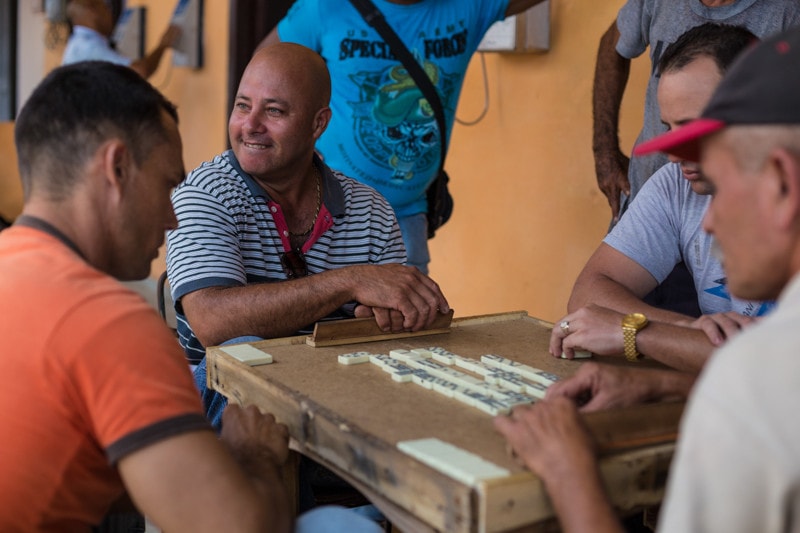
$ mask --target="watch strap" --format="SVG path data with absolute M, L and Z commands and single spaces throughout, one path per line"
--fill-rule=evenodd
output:
M 624 354 L 627 360 L 633 362 L 637 362 L 639 359 L 641 354 L 638 352 L 636 344 L 636 335 L 638 330 L 636 328 L 622 325 L 623 333 L 623 342 Z

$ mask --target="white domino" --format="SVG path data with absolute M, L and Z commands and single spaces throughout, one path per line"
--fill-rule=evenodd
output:
M 365 363 L 369 362 L 370 353 L 365 351 L 357 352 L 342 354 L 338 356 L 338 363 L 345 365 L 351 365 Z
M 501 400 L 475 391 L 470 390 L 464 394 L 471 399 L 471 405 L 493 416 L 496 416 L 500 414 L 506 414 L 510 411 L 510 407 Z
M 509 410 L 518 405 L 526 405 L 530 404 L 535 403 L 535 399 L 525 394 L 514 393 L 510 393 L 504 397 L 499 399 L 509 408 Z
M 455 356 L 457 355 L 443 348 L 439 347 L 430 347 L 426 349 L 426 350 L 432 353 L 443 355 L 446 355 Z
M 412 373 L 412 381 L 416 384 L 421 386 L 432 391 L 433 387 L 433 383 L 438 379 L 433 375 L 423 369 L 415 369 Z
M 256 348 L 248 344 L 238 344 L 240 345 L 220 346 L 219 349 L 238 360 L 250 366 L 254 366 L 266 364 L 270 364 L 274 361 L 272 355 Z
M 517 393 L 524 393 L 526 390 L 526 384 L 524 379 L 518 374 L 512 372 L 497 370 L 486 375 L 485 378 L 488 383 L 497 385 Z
M 583 350 L 574 350 L 574 354 L 573 359 L 583 359 L 592 358 L 592 352 Z M 567 359 L 566 354 L 562 352 L 561 357 L 563 359 Z
M 537 382 L 527 382 L 525 393 L 529 395 L 533 396 L 538 399 L 544 399 L 547 392 L 547 386 L 541 384 Z
M 432 354 L 432 359 L 442 364 L 450 366 L 454 365 L 456 359 L 453 355 L 440 354 L 436 354 Z
M 408 382 L 412 380 L 414 369 L 399 361 L 392 359 L 388 359 L 382 367 L 385 372 L 389 373 L 394 381 L 401 382 Z
M 483 480 L 506 477 L 510 475 L 510 471 L 482 458 L 477 455 L 435 438 L 429 438 L 410 441 L 403 441 L 398 443 L 398 449 L 425 464 L 447 475 L 472 487 Z
M 374 364 L 382 369 L 391 359 L 388 355 L 380 354 L 370 354 L 369 359 L 370 363 Z
M 407 363 L 410 361 L 429 359 L 431 356 L 423 353 L 419 353 L 411 350 L 397 349 L 399 350 L 390 350 L 389 356 L 394 359 Z
M 538 399 L 543 399 L 547 391 L 547 387 L 538 382 L 527 380 L 520 374 L 512 372 L 500 370 L 496 370 L 486 376 L 486 381 L 519 394 L 526 394 L 534 397 Z
M 519 374 L 525 378 L 539 383 L 545 386 L 549 386 L 560 379 L 557 375 L 499 356 L 490 354 L 481 356 L 481 362 L 488 366 L 497 368 L 502 370 Z
M 492 369 L 478 360 L 464 357 L 457 356 L 454 360 L 454 365 L 474 373 L 479 374 L 484 376 L 489 373 Z
M 453 398 L 461 403 L 471 407 L 475 407 L 474 390 L 466 387 L 460 387 L 453 391 Z
M 417 368 L 423 369 L 436 376 L 446 380 L 453 381 L 462 386 L 468 386 L 483 383 L 481 380 L 470 375 L 447 366 L 442 365 L 431 360 L 419 360 L 415 361 L 409 361 L 408 365 Z
M 438 347 L 430 347 L 426 349 L 421 349 L 418 351 L 425 353 L 425 352 L 429 353 L 434 360 L 443 364 L 450 366 L 454 365 L 455 359 L 459 356 L 442 348 Z M 417 351 L 416 349 L 411 351 Z
M 410 351 L 418 355 L 424 356 L 430 358 L 428 357 L 432 357 L 433 353 L 429 349 L 419 348 L 414 348 L 410 350 Z
M 449 398 L 453 398 L 456 391 L 461 388 L 457 383 L 440 378 L 436 378 L 432 383 L 434 391 L 439 393 Z

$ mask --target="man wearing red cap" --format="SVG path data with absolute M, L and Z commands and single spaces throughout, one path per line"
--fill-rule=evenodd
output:
M 800 358 L 796 357 L 800 342 L 800 197 L 800 31 L 795 30 L 767 40 L 735 62 L 699 119 L 641 146 L 640 152 L 658 150 L 689 160 L 698 160 L 714 194 L 703 227 L 719 241 L 732 294 L 749 299 L 779 299 L 775 312 L 721 348 L 705 368 L 691 396 L 683 422 L 659 527 L 662 531 L 796 531 L 800 526 L 800 425 L 793 423 L 800 398 Z M 571 401 L 560 396 L 496 419 L 496 428 L 505 435 L 522 461 L 541 476 L 566 531 L 590 525 L 593 531 L 620 531 L 619 525 L 605 497 L 588 435 Z

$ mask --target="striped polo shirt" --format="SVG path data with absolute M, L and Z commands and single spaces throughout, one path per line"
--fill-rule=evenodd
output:
M 233 152 L 228 150 L 191 172 L 183 183 L 174 190 L 172 199 L 180 227 L 167 233 L 167 267 L 173 298 L 176 303 L 178 335 L 190 362 L 195 365 L 205 356 L 205 350 L 193 333 L 182 311 L 179 300 L 186 294 L 203 288 L 241 286 L 253 283 L 284 281 L 288 279 L 280 260 L 280 254 L 288 250 L 288 230 L 280 207 L 253 178 L 242 170 Z M 406 256 L 401 234 L 393 211 L 385 199 L 373 189 L 327 167 L 316 155 L 314 163 L 320 171 L 323 184 L 323 198 L 317 221 L 303 249 L 309 275 L 346 266 L 360 264 L 405 263 Z M 353 304 L 347 307 L 351 317 Z

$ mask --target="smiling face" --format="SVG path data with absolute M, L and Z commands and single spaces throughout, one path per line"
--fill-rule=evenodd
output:
M 232 148 L 242 168 L 262 184 L 272 185 L 294 179 L 310 163 L 316 141 L 327 125 L 330 115 L 324 88 L 319 85 L 319 68 L 325 69 L 322 59 L 307 48 L 281 43 L 259 50 L 251 61 L 242 77 L 229 121 L 229 134 Z
M 657 96 L 663 122 L 669 130 L 677 130 L 690 121 L 699 117 L 722 78 L 722 74 L 714 60 L 707 56 L 701 56 L 679 70 L 671 70 L 662 74 L 659 82 Z M 693 191 L 698 194 L 710 194 L 711 188 L 703 178 L 697 163 L 686 161 L 670 155 L 669 161 L 680 164 L 683 175 L 690 183 Z

